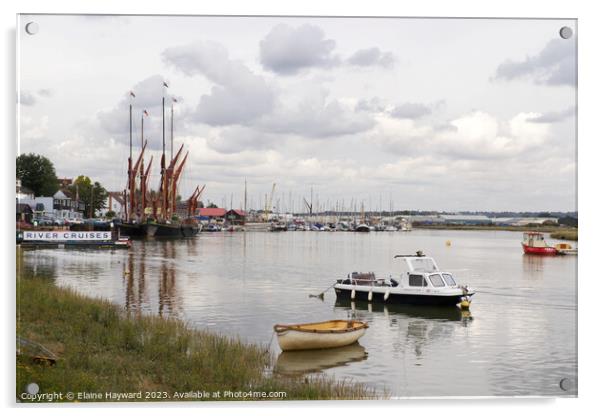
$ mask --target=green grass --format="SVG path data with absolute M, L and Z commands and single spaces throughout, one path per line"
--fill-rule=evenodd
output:
M 287 378 L 271 374 L 274 358 L 263 346 L 243 343 L 239 340 L 213 333 L 190 328 L 181 321 L 153 316 L 129 316 L 117 306 L 106 301 L 87 298 L 68 289 L 56 287 L 52 282 L 42 278 L 18 278 L 17 335 L 41 344 L 59 356 L 55 365 L 38 364 L 25 356 L 17 356 L 17 396 L 21 395 L 28 383 L 35 382 L 40 386 L 40 392 L 165 392 L 172 398 L 174 392 L 201 391 L 213 392 L 224 391 L 286 392 L 286 399 L 360 399 L 385 397 L 360 384 L 323 377 L 307 377 Z
M 578 230 L 576 229 L 569 229 L 571 230 L 566 230 L 554 232 L 550 234 L 551 238 L 563 240 L 578 241 Z

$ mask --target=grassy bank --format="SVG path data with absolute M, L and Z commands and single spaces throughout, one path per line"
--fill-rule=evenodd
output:
M 563 240 L 578 241 L 578 230 L 576 229 L 571 229 L 569 230 L 565 230 L 561 231 L 553 232 L 549 235 L 553 238 Z
M 55 365 L 40 364 L 23 355 L 17 357 L 17 398 L 29 383 L 34 382 L 40 386 L 40 393 L 61 392 L 92 392 L 107 393 L 143 392 L 141 397 L 132 400 L 154 400 L 145 392 L 160 392 L 159 399 L 173 401 L 175 392 L 204 391 L 211 395 L 220 391 L 220 397 L 206 396 L 204 400 L 224 400 L 223 392 L 286 392 L 286 399 L 349 399 L 376 398 L 375 392 L 360 384 L 340 382 L 327 378 L 283 378 L 265 371 L 272 366 L 274 358 L 263 346 L 246 344 L 238 340 L 205 331 L 192 329 L 180 321 L 152 316 L 129 316 L 117 306 L 106 301 L 87 298 L 67 289 L 57 287 L 49 281 L 41 278 L 20 278 L 18 282 L 17 317 L 17 335 L 40 344 L 57 354 L 58 359 Z

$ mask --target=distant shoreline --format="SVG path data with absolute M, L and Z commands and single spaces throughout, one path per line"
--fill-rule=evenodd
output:
M 414 229 L 452 230 L 481 231 L 508 231 L 523 232 L 532 231 L 546 233 L 550 233 L 552 238 L 563 239 L 577 241 L 578 233 L 578 228 L 570 227 L 546 226 L 514 226 L 492 225 L 463 225 L 441 224 L 434 224 L 432 225 L 413 225 Z

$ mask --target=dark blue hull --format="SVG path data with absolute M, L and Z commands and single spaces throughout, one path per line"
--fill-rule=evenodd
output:
M 456 305 L 461 302 L 463 297 L 462 295 L 446 296 L 424 295 L 398 294 L 392 293 L 391 292 L 386 300 L 384 298 L 385 294 L 373 292 L 371 301 L 380 303 L 391 304 L 421 305 L 442 306 L 451 306 Z M 338 300 L 351 300 L 352 290 L 335 288 L 335 292 Z M 365 292 L 356 290 L 354 300 L 368 301 L 369 292 Z

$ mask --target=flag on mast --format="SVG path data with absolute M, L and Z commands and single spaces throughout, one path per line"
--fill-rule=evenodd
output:
M 144 115 L 149 116 L 149 114 L 146 109 L 145 111 L 144 109 L 143 113 Z
M 178 101 L 175 97 L 172 97 L 172 101 L 175 103 L 179 102 Z
M 166 81 L 163 81 L 163 86 L 169 88 L 169 86 Z
M 135 98 L 135 95 L 133 91 L 131 91 L 129 92 L 130 96 Z

